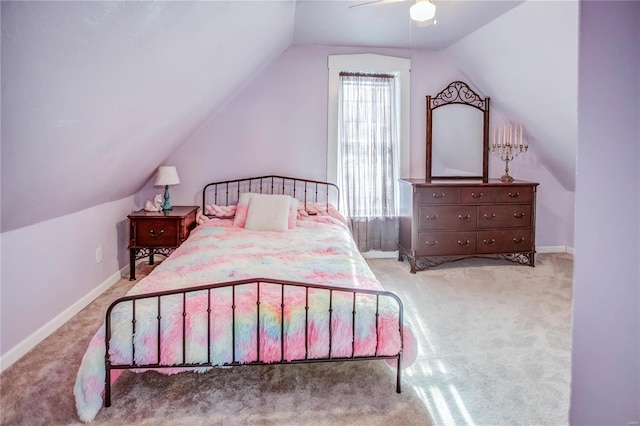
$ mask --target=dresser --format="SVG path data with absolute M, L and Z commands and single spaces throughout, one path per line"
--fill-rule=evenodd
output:
M 471 257 L 488 257 L 504 259 L 534 267 L 535 255 L 535 214 L 537 183 L 523 181 L 503 182 L 498 179 L 478 180 L 443 179 L 427 182 L 423 179 L 401 179 L 400 184 L 400 207 L 399 260 L 408 259 L 412 273 L 448 262 Z
M 186 240 L 190 233 L 196 227 L 196 214 L 199 208 L 198 206 L 175 206 L 170 210 L 155 212 L 150 212 L 143 210 L 131 213 L 128 217 L 130 224 L 130 239 L 129 243 L 130 259 L 130 280 L 135 280 L 135 261 L 148 256 L 150 265 L 154 263 L 154 254 L 169 255 Z

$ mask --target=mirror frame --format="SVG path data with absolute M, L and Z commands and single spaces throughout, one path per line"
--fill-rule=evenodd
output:
M 427 95 L 426 98 L 426 181 L 430 183 L 432 179 L 481 179 L 486 183 L 488 180 L 489 134 L 489 123 L 490 101 L 490 97 L 482 98 L 465 83 L 461 81 L 454 81 L 434 97 Z M 469 175 L 465 176 L 438 176 L 432 175 L 433 121 L 433 110 L 445 105 L 456 104 L 464 105 L 475 108 L 484 113 L 482 142 L 483 146 L 482 153 L 482 175 L 478 176 Z

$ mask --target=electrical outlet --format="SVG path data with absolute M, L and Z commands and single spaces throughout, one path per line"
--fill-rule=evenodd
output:
M 102 262 L 103 255 L 102 254 L 102 246 L 100 246 L 96 248 L 95 255 L 95 262 L 98 263 Z

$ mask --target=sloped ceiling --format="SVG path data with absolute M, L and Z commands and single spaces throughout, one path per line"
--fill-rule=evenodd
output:
M 292 43 L 295 2 L 252 2 L 2 2 L 2 168 L 2 232 L 11 230 L 129 196 L 137 191 L 163 161 L 201 125 L 212 112 Z
M 407 18 L 410 1 L 362 9 L 348 9 L 348 5 L 360 2 L 300 0 L 290 1 L 112 2 L 2 2 L 1 79 L 2 86 L 1 231 L 5 232 L 132 195 L 144 185 L 164 161 L 271 62 L 293 44 L 329 44 L 343 46 L 383 46 L 442 49 L 472 33 L 472 39 L 501 15 L 507 16 L 520 9 L 521 1 L 438 1 L 438 25 L 424 28 L 410 27 Z M 541 151 L 553 164 L 555 152 L 563 151 L 562 160 L 551 165 L 566 187 L 572 189 L 574 136 L 558 134 L 549 140 L 541 127 L 539 142 L 550 149 Z M 509 97 L 509 86 L 481 80 L 489 71 L 474 73 L 475 83 L 492 96 L 492 103 Z M 459 61 L 464 72 L 486 62 L 479 60 L 480 51 L 464 47 L 457 52 L 467 49 L 468 59 Z M 548 117 L 557 116 L 559 122 L 566 108 L 565 101 L 541 104 Z M 509 40 L 510 34 L 499 33 L 497 37 Z M 546 80 L 542 78 L 536 83 L 543 88 Z M 481 36 L 485 47 L 492 42 Z M 562 52 L 552 49 L 552 56 Z M 527 112 L 516 109 L 519 116 Z M 526 3 L 559 3 L 530 1 Z
M 575 191 L 578 115 L 578 69 L 579 3 L 575 1 L 528 1 L 498 18 L 450 47 L 448 52 L 458 67 L 463 70 L 469 81 L 491 96 L 491 106 L 494 112 L 498 112 L 505 120 L 524 124 L 527 141 L 540 160 L 567 191 Z

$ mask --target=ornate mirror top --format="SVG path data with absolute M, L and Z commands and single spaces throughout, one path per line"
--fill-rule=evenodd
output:
M 440 106 L 448 104 L 464 104 L 473 106 L 484 111 L 486 107 L 488 99 L 483 99 L 465 83 L 460 81 L 454 81 L 437 95 L 431 99 L 431 108 L 434 109 Z

